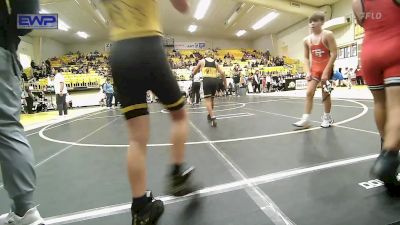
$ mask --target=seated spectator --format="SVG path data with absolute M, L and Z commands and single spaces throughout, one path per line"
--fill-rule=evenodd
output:
M 26 73 L 22 73 L 21 77 L 25 83 L 26 82 L 28 81 L 28 77 L 27 77 Z

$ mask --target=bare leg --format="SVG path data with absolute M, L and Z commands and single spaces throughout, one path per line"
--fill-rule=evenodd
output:
M 129 145 L 127 157 L 128 166 L 128 173 L 132 194 L 133 197 L 136 198 L 143 196 L 145 193 L 147 185 L 147 173 L 146 166 L 147 146 L 149 135 L 149 115 L 133 118 L 127 121 L 129 134 Z
M 305 113 L 306 114 L 310 114 L 312 110 L 313 106 L 313 101 L 315 92 L 318 82 L 316 80 L 312 80 L 308 82 L 307 90 L 306 95 Z
M 209 98 L 205 98 L 205 103 L 208 113 L 211 116 L 209 117 L 213 117 L 215 116 L 213 110 L 213 98 L 211 97 L 207 97 Z
M 326 113 L 330 113 L 331 111 L 331 107 L 332 103 L 331 100 L 331 96 L 328 92 L 327 94 L 322 88 L 322 98 L 325 99 L 324 102 L 324 112 Z
M 389 192 L 390 192 L 400 184 L 396 178 L 399 165 L 398 155 L 400 147 L 400 121 L 399 117 L 400 113 L 400 100 L 399 102 L 400 87 L 396 87 L 389 87 L 384 90 L 378 91 L 373 91 L 375 106 L 375 117 L 378 128 L 382 137 L 384 137 L 383 146 L 381 153 L 375 162 L 371 170 L 371 174 L 384 182 Z
M 187 139 L 188 131 L 188 119 L 186 110 L 182 108 L 182 109 L 175 111 L 171 111 L 170 113 L 172 120 L 171 139 L 171 143 L 173 144 L 172 148 L 171 157 L 171 163 L 174 165 L 179 165 L 183 164 L 185 155 L 185 143 Z
M 384 145 L 385 150 L 395 151 L 399 151 L 400 147 L 400 86 L 393 86 L 385 88 L 386 92 L 387 108 L 387 119 L 385 124 Z
M 375 121 L 381 137 L 384 137 L 385 133 L 384 134 L 384 129 L 386 122 L 386 95 L 384 90 L 374 90 L 376 91 L 371 91 L 374 98 L 374 109 Z

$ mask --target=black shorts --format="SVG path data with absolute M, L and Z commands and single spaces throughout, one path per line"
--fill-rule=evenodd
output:
M 150 90 L 156 95 L 162 104 L 169 110 L 178 110 L 183 107 L 185 102 L 176 80 L 172 73 L 166 57 L 162 42 L 162 37 L 158 36 L 150 37 L 136 38 L 118 41 L 112 44 L 110 61 L 114 83 L 117 88 L 122 108 L 121 110 L 127 119 L 129 119 L 144 115 L 148 115 L 148 107 L 146 99 L 147 91 Z
M 218 78 L 214 78 L 206 77 L 204 78 L 203 79 L 203 86 L 204 98 L 214 97 L 219 85 L 219 80 Z

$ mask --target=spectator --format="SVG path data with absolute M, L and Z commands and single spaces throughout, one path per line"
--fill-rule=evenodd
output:
M 22 73 L 21 77 L 25 83 L 26 82 L 28 81 L 28 77 L 27 77 L 26 73 Z
M 110 80 L 111 79 L 107 78 L 106 83 L 103 84 L 103 90 L 106 96 L 106 108 L 107 106 L 110 110 L 112 108 L 112 104 L 114 92 L 113 86 L 110 82 Z
M 34 95 L 33 96 L 32 92 L 29 87 L 26 87 L 25 90 L 25 99 L 27 106 L 27 110 L 26 110 L 28 114 L 32 114 L 34 113 L 33 111 Z
M 54 89 L 56 96 L 56 102 L 59 113 L 59 116 L 63 116 L 63 112 L 65 117 L 68 113 L 68 109 L 66 101 L 67 88 L 65 83 L 64 78 L 61 72 L 63 71 L 60 69 L 59 69 L 54 78 Z M 55 69 L 53 67 L 52 72 L 55 73 Z
M 226 91 L 226 95 L 232 95 L 233 89 L 233 85 L 231 81 L 228 86 L 228 90 Z
M 260 93 L 260 71 L 258 70 L 257 69 L 253 77 L 253 85 L 254 93 Z
M 353 85 L 353 81 L 355 78 L 355 74 L 352 67 L 351 69 L 350 67 L 348 74 L 348 79 L 349 89 L 351 89 Z
M 235 94 L 238 97 L 240 97 L 240 82 L 241 78 L 239 68 L 237 64 L 234 68 L 233 75 L 234 88 Z
M 266 84 L 267 92 L 270 92 L 271 88 L 271 77 L 269 73 L 268 73 L 266 77 Z
M 340 87 L 342 84 L 343 78 L 344 80 L 342 73 L 342 68 L 340 68 L 334 72 L 333 77 L 333 78 L 335 85 L 336 86 Z
M 41 69 L 44 70 L 45 70 L 45 74 L 51 74 L 52 70 L 51 72 L 51 63 L 49 59 L 48 58 L 45 62 L 45 67 Z
M 344 82 L 347 87 L 350 87 L 350 85 L 348 81 L 349 79 L 349 69 L 347 66 L 342 74 L 343 76 L 344 81 L 345 80 L 347 81 L 345 82 Z
M 260 78 L 262 86 L 261 91 L 261 92 L 265 93 L 266 91 L 266 78 L 264 72 L 263 73 Z
M 360 66 L 357 66 L 356 73 L 355 71 L 356 77 L 357 85 L 364 85 L 363 76 L 362 78 L 361 70 Z

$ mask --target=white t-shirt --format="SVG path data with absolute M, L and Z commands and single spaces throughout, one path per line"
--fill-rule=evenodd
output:
M 202 74 L 200 73 L 196 73 L 198 74 L 194 75 L 193 81 L 196 82 L 201 82 Z
M 342 73 L 344 79 L 348 79 L 349 77 L 349 72 L 351 71 L 347 70 L 345 71 L 343 72 L 345 73 Z
M 54 89 L 56 94 L 61 94 L 60 91 L 61 87 L 61 83 L 63 83 L 64 86 L 62 94 L 67 94 L 67 89 L 64 79 L 63 75 L 61 73 L 57 73 L 55 76 L 54 81 Z
M 349 75 L 348 78 L 355 79 L 356 78 L 356 74 L 352 71 L 349 71 Z

